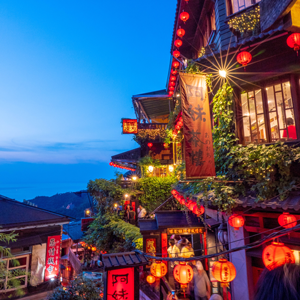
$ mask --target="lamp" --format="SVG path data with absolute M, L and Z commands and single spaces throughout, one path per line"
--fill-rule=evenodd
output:
M 155 168 L 151 165 L 149 166 L 148 167 L 148 171 L 152 173 L 154 169 Z
M 173 172 L 174 170 L 174 169 L 173 165 L 169 165 L 169 167 L 168 167 L 170 172 Z

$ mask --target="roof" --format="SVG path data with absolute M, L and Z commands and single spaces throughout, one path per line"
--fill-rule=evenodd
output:
M 147 258 L 143 255 L 136 252 L 123 252 L 125 253 L 108 254 L 102 255 L 102 261 L 104 265 L 105 269 L 114 269 L 132 267 L 136 267 L 145 265 L 149 264 Z
M 139 219 L 140 228 L 140 232 L 161 230 L 169 228 L 174 228 L 174 227 L 178 228 L 195 227 L 204 227 L 203 222 L 194 214 L 192 212 L 188 213 L 188 219 L 184 211 L 173 211 L 169 210 L 167 211 L 157 211 L 155 214 L 155 219 Z
M 0 227 L 5 228 L 15 228 L 27 226 L 35 226 L 49 224 L 69 223 L 69 218 L 65 216 L 39 208 L 17 201 L 4 196 L 0 195 Z
M 112 156 L 112 161 L 116 162 L 137 163 L 137 162 L 141 157 L 141 148 L 137 148 L 132 150 L 131 150 Z
M 81 219 L 80 221 L 72 222 L 63 226 L 63 229 L 67 232 L 70 237 L 74 242 L 79 240 L 82 239 L 83 235 L 83 232 L 81 230 Z

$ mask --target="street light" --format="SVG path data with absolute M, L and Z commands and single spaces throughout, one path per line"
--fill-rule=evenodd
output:
M 137 176 L 132 176 L 132 180 L 135 181 L 137 180 Z

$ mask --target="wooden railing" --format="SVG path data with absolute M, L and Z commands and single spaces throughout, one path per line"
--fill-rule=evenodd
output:
M 138 125 L 138 129 L 166 129 L 167 127 L 167 123 L 139 123 Z

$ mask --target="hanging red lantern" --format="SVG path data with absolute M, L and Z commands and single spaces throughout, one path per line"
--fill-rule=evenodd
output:
M 91 249 L 94 253 L 97 249 L 96 247 L 92 247 Z
M 161 278 L 165 276 L 167 272 L 167 265 L 166 267 L 165 263 L 158 261 L 154 262 L 153 262 L 150 268 L 150 271 L 152 275 L 158 278 Z
M 215 279 L 221 283 L 221 286 L 228 286 L 229 282 L 231 282 L 236 276 L 236 270 L 234 265 L 230 262 L 225 259 L 221 258 L 223 259 L 219 259 L 219 261 L 215 262 L 212 267 L 212 273 Z
M 233 214 L 233 215 L 229 217 L 228 221 L 230 226 L 234 227 L 235 230 L 239 230 L 239 228 L 243 226 L 245 221 L 244 222 L 244 218 L 240 215 L 236 214 Z
M 176 81 L 177 77 L 176 79 L 176 76 L 171 76 L 170 79 L 170 81 Z
M 150 149 L 153 145 L 154 144 L 149 142 L 147 145 Z
M 149 284 L 151 284 L 155 282 L 156 280 L 156 278 L 152 275 L 148 275 L 146 279 Z
M 180 283 L 181 287 L 184 291 L 185 293 L 185 289 L 187 288 L 188 283 L 189 283 L 192 281 L 193 277 L 193 271 L 192 267 L 184 262 L 181 262 L 177 265 L 176 265 L 173 271 L 173 275 L 175 280 L 179 283 Z
M 179 121 L 177 124 L 181 127 L 183 126 L 183 122 Z
M 179 125 L 175 125 L 175 128 L 178 130 L 180 130 L 180 126 Z
M 178 194 L 177 190 L 173 189 L 171 192 L 172 195 L 177 195 Z
M 197 215 L 198 216 L 203 214 L 205 210 L 204 206 L 201 205 L 200 208 L 196 205 L 195 207 L 194 205 L 193 212 L 193 213 Z
M 177 31 L 177 35 L 181 38 L 185 35 L 185 30 L 181 28 L 180 27 Z
M 197 203 L 191 200 L 188 200 L 187 205 L 186 205 L 189 209 L 189 210 L 193 211 L 194 207 L 197 206 Z
M 169 86 L 175 86 L 177 84 L 175 82 L 171 81 L 169 84 Z
M 111 162 L 108 164 L 111 166 L 114 164 Z
M 173 96 L 174 92 L 173 91 L 169 91 L 169 95 L 170 97 Z
M 176 75 L 178 73 L 177 70 L 171 70 L 171 74 L 174 75 Z
M 178 68 L 180 64 L 178 61 L 174 61 L 172 64 L 172 65 L 174 68 Z
M 291 48 L 293 48 L 296 52 L 297 50 L 297 55 L 300 48 L 300 33 L 294 33 L 290 35 L 287 39 L 287 45 Z
M 174 45 L 178 48 L 182 46 L 182 40 L 177 39 L 176 41 L 175 39 Z
M 283 212 L 283 214 L 282 214 L 278 217 L 278 221 L 280 225 L 281 226 L 285 228 L 292 228 L 296 226 L 297 224 L 297 220 L 295 216 L 290 214 L 287 212 Z
M 177 58 L 180 56 L 180 52 L 178 50 L 174 50 L 176 51 L 173 51 L 173 56 Z
M 182 12 L 180 15 L 180 19 L 184 22 L 186 22 L 189 18 L 189 13 L 185 12 Z
M 245 51 L 240 52 L 237 56 L 237 59 L 238 63 L 242 64 L 244 67 L 248 65 L 247 64 L 251 62 L 252 58 L 252 56 L 249 52 Z
M 175 87 L 174 86 L 170 86 L 169 89 L 170 91 L 174 91 L 175 89 Z
M 281 265 L 283 265 L 287 263 L 295 263 L 295 257 L 292 250 L 284 245 L 285 244 L 281 243 L 272 242 L 272 244 L 266 247 L 263 251 L 262 257 L 264 264 L 265 265 L 267 269 L 271 270 Z

